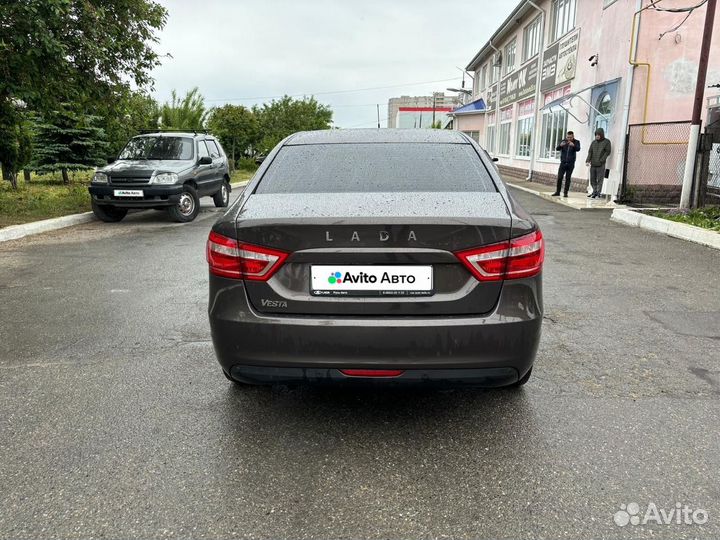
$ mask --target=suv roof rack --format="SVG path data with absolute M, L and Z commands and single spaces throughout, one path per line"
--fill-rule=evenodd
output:
M 156 128 L 154 129 L 140 129 L 138 130 L 141 134 L 146 133 L 192 133 L 196 135 L 199 133 L 203 134 L 210 135 L 210 131 L 206 129 L 162 129 Z

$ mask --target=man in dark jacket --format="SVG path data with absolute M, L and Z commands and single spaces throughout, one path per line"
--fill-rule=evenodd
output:
M 590 181 L 593 192 L 587 197 L 595 198 L 601 196 L 601 190 L 606 168 L 606 161 L 611 153 L 611 144 L 609 140 L 605 138 L 603 128 L 597 128 L 595 132 L 595 140 L 592 141 L 586 160 L 586 165 L 590 165 Z
M 560 164 L 558 172 L 556 192 L 551 196 L 560 196 L 562 185 L 563 176 L 565 176 L 565 184 L 563 194 L 567 198 L 571 181 L 571 177 L 576 161 L 576 154 L 581 148 L 580 141 L 574 138 L 574 133 L 568 130 L 566 138 L 556 147 L 556 151 L 560 151 Z

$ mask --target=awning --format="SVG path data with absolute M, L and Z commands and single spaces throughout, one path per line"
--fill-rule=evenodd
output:
M 453 110 L 448 114 L 452 116 L 459 115 L 483 113 L 487 111 L 486 106 L 484 100 L 481 98 L 465 105 L 459 107 Z
M 586 120 L 581 120 L 571 112 L 569 108 L 565 106 L 566 102 L 571 108 L 573 105 L 572 101 L 576 98 L 584 103 L 593 111 L 598 115 L 605 117 L 602 113 L 595 108 L 591 103 L 581 96 L 582 93 L 595 88 L 609 85 L 621 79 L 617 78 L 602 83 L 587 87 L 575 92 L 570 93 L 554 100 L 544 105 L 540 110 L 551 109 L 557 106 L 563 109 L 580 123 L 583 124 L 588 123 L 590 118 L 590 113 Z

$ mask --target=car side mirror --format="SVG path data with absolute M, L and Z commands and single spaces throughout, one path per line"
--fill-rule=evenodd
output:
M 493 157 L 492 160 L 494 162 L 498 162 L 499 160 L 499 158 L 495 157 Z
M 204 156 L 200 158 L 198 162 L 201 165 L 208 165 L 213 163 L 212 157 L 208 156 Z
M 107 159 L 107 163 L 110 164 L 114 163 L 116 161 L 116 157 L 114 156 L 109 156 Z

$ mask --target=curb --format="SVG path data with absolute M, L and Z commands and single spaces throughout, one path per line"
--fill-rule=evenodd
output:
M 10 226 L 0 229 L 0 242 L 14 240 L 32 235 L 56 230 L 72 226 L 87 223 L 97 220 L 92 212 L 84 212 L 86 213 L 74 214 L 27 223 Z M 245 186 L 249 181 L 232 183 L 230 187 L 235 188 Z
M 505 183 L 510 187 L 532 194 L 544 199 L 560 205 L 580 211 L 598 211 L 603 210 L 605 211 L 613 209 L 605 206 L 593 206 L 592 203 L 588 206 L 583 206 L 579 207 L 568 202 L 562 197 L 554 197 L 542 192 L 506 181 Z
M 627 209 L 615 209 L 610 217 L 611 221 L 639 228 L 677 238 L 699 244 L 716 249 L 720 249 L 720 233 L 715 232 L 692 225 L 676 222 L 653 216 L 646 215 L 640 212 Z
M 97 220 L 92 212 L 85 212 L 87 213 L 74 214 L 43 220 L 23 224 L 13 225 L 0 229 L 0 242 L 18 239 L 27 236 L 55 230 L 89 222 Z

